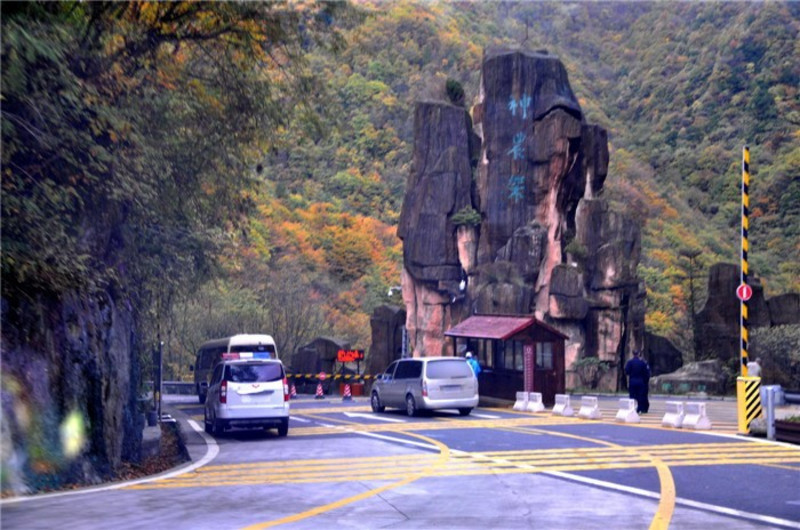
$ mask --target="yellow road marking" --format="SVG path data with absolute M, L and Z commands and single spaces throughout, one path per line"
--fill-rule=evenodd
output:
M 410 459 L 393 456 L 275 461 L 266 461 L 254 463 L 207 466 L 194 472 L 159 483 L 163 487 L 175 487 L 227 483 L 231 480 L 256 479 L 264 483 L 290 483 L 304 481 L 335 482 L 341 480 L 366 480 L 386 477 L 389 472 L 403 474 L 416 471 L 433 463 L 438 456 L 422 454 Z M 448 464 L 436 473 L 440 476 L 488 469 L 503 473 L 516 466 L 535 466 L 539 471 L 572 469 L 591 470 L 632 467 L 650 467 L 653 454 L 648 447 L 600 447 L 596 448 L 508 451 L 454 454 Z M 738 463 L 762 464 L 800 462 L 800 451 L 790 449 L 753 451 L 742 455 L 738 450 L 732 454 L 722 454 L 712 446 L 708 451 L 698 452 L 688 448 L 682 454 L 675 452 L 661 458 L 666 464 L 684 466 L 702 466 Z M 143 490 L 147 485 L 137 486 Z
M 543 431 L 547 434 L 551 434 L 602 445 L 621 451 L 635 458 L 642 456 L 650 459 L 650 464 L 656 468 L 659 477 L 660 491 L 659 504 L 650 525 L 650 530 L 667 530 L 674 511 L 676 497 L 674 481 L 668 466 L 660 459 L 642 451 L 638 446 L 623 446 L 606 441 L 565 433 L 555 433 L 548 431 Z
M 450 456 L 450 449 L 444 444 L 431 438 L 413 433 L 408 434 L 425 441 L 439 448 L 440 452 L 439 457 L 434 463 L 417 474 L 399 481 L 370 490 L 354 496 L 343 499 L 296 514 L 276 520 L 249 526 L 244 530 L 254 530 L 271 527 L 276 525 L 294 522 L 308 518 L 343 506 L 413 482 L 428 475 L 449 460 Z
M 362 432 L 393 432 L 424 429 L 431 430 L 449 428 L 453 422 L 458 422 L 458 428 L 502 428 L 506 426 L 528 425 L 530 420 L 532 425 L 550 425 L 583 424 L 591 422 L 642 428 L 671 429 L 662 425 L 660 417 L 652 416 L 642 417 L 641 423 L 621 423 L 614 421 L 615 411 L 601 409 L 604 418 L 597 420 L 586 420 L 576 417 L 566 417 L 554 415 L 550 413 L 528 413 L 505 409 L 490 408 L 486 410 L 515 414 L 513 418 L 485 419 L 470 419 L 436 416 L 433 421 L 426 422 L 386 423 L 362 425 Z M 343 422 L 323 415 L 350 412 L 370 412 L 371 408 L 367 406 L 293 408 L 291 415 L 306 417 L 328 422 Z M 291 432 L 295 436 L 306 436 L 332 434 L 341 431 L 330 428 L 332 427 L 294 427 Z M 674 429 L 678 432 L 705 432 L 737 434 L 739 425 L 735 422 L 714 422 L 710 431 L 695 431 Z M 203 419 L 202 413 L 190 416 L 201 423 Z M 345 425 L 355 425 L 351 422 L 344 421 Z
M 751 443 L 681 444 L 646 446 L 623 446 L 602 440 L 535 428 L 556 425 L 586 423 L 583 419 L 539 414 L 527 414 L 511 419 L 455 421 L 443 417 L 437 422 L 414 422 L 399 424 L 364 424 L 317 416 L 328 413 L 365 410 L 369 407 L 297 409 L 296 414 L 337 423 L 342 426 L 296 428 L 291 432 L 294 436 L 360 432 L 394 432 L 421 439 L 439 448 L 439 454 L 428 458 L 418 455 L 408 462 L 393 457 L 381 457 L 273 462 L 227 466 L 209 466 L 184 477 L 136 486 L 132 489 L 223 486 L 230 485 L 363 481 L 395 481 L 369 491 L 273 521 L 252 525 L 248 529 L 267 528 L 308 518 L 429 476 L 455 476 L 518 473 L 563 472 L 654 467 L 658 473 L 660 489 L 659 503 L 650 525 L 651 530 L 667 529 L 674 513 L 676 492 L 669 465 L 690 466 L 751 463 L 793 469 L 797 468 L 778 465 L 800 462 L 800 451 L 790 448 Z M 605 449 L 584 448 L 476 453 L 467 453 L 451 456 L 449 447 L 434 439 L 410 431 L 454 428 L 454 423 L 459 428 L 500 428 L 528 434 L 545 434 L 576 439 L 605 446 Z M 623 424 L 627 426 L 656 426 L 652 425 Z M 380 469 L 380 462 L 391 469 Z M 327 464 L 336 469 L 324 469 Z M 598 420 L 603 423 L 619 423 Z

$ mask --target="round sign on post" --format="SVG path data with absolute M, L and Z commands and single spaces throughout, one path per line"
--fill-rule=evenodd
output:
M 752 289 L 749 285 L 745 284 L 740 284 L 736 290 L 736 294 L 739 299 L 744 302 L 748 301 L 751 297 L 753 293 Z

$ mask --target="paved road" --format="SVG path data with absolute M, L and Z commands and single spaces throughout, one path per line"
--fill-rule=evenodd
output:
M 171 403 L 166 407 L 180 420 L 194 464 L 189 468 L 146 482 L 68 496 L 56 495 L 2 504 L 2 528 L 96 528 L 114 525 L 123 528 L 266 528 L 279 525 L 290 528 L 567 528 L 596 529 L 691 528 L 800 528 L 800 447 L 737 436 L 735 402 L 709 401 L 706 407 L 713 426 L 710 432 L 695 432 L 661 427 L 664 401 L 656 399 L 639 425 L 615 423 L 617 399 L 601 400 L 602 420 L 557 417 L 548 413 L 519 413 L 503 407 L 478 408 L 467 418 L 448 411 L 411 419 L 398 411 L 372 414 L 364 397 L 345 402 L 338 398 L 300 399 L 293 402 L 289 437 L 280 439 L 275 433 L 236 431 L 214 439 L 201 432 L 202 410 L 195 402 Z

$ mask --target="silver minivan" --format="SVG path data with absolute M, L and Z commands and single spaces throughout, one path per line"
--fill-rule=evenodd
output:
M 409 416 L 413 416 L 420 410 L 457 409 L 461 415 L 468 415 L 479 403 L 478 382 L 472 369 L 464 358 L 456 357 L 426 357 L 424 358 L 401 359 L 394 362 L 376 379 L 371 392 L 371 405 L 373 412 L 383 412 L 386 407 L 404 408 Z
M 223 360 L 215 366 L 209 385 L 204 410 L 204 422 L 206 432 L 217 435 L 230 428 L 277 428 L 278 435 L 283 437 L 288 435 L 290 409 L 287 377 L 282 363 L 277 360 L 260 358 L 251 353 L 224 354 Z

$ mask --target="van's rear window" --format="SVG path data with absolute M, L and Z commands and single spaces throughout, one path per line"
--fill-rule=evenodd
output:
M 275 350 L 275 346 L 271 344 L 262 344 L 254 345 L 240 344 L 235 345 L 230 345 L 230 353 L 243 352 L 267 352 L 273 354 L 272 356 L 274 357 Z
M 226 367 L 226 379 L 231 382 L 244 383 L 266 382 L 283 380 L 283 372 L 281 364 L 274 362 L 269 363 L 247 364 L 231 364 Z
M 427 377 L 431 379 L 448 379 L 472 377 L 473 373 L 472 368 L 463 359 L 455 360 L 432 361 L 427 363 Z

